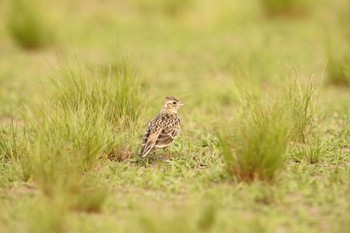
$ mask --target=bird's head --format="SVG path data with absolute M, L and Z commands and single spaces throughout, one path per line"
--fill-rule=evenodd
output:
M 180 108 L 181 107 L 185 105 L 185 104 L 181 102 L 177 99 L 176 98 L 171 96 L 167 96 L 165 99 L 165 104 L 163 106 L 162 110 L 168 112 L 173 113 L 177 113 L 177 112 Z

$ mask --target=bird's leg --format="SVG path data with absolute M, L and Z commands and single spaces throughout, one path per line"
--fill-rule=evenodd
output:
M 144 166 L 147 162 L 148 164 L 148 158 L 146 157 L 138 157 L 136 160 L 136 164 Z
M 140 157 L 140 156 L 137 158 L 136 163 L 137 163 L 141 165 L 152 164 L 155 160 L 155 151 L 151 151 L 148 155 L 144 157 Z
M 171 153 L 169 151 L 168 147 L 164 147 L 163 149 L 162 147 L 163 153 L 161 154 L 165 155 L 161 158 L 163 161 L 169 159 L 171 157 Z
M 150 162 L 151 164 L 155 162 L 157 160 L 156 151 L 153 152 L 149 155 L 151 155 L 150 158 Z

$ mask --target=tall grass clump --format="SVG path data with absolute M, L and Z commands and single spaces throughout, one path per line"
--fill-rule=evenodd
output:
M 342 48 L 335 51 L 334 50 L 329 52 L 329 58 L 327 66 L 327 83 L 333 85 L 339 86 L 350 87 L 350 47 L 348 46 L 339 46 Z
M 240 181 L 246 181 L 263 180 L 272 181 L 278 171 L 282 166 L 283 157 L 287 148 L 289 129 L 290 126 L 288 122 L 287 113 L 285 106 L 275 102 L 260 103 L 248 95 L 244 103 L 240 113 L 237 119 L 225 128 L 230 129 L 219 134 L 223 153 L 226 163 L 229 172 Z
M 308 164 L 315 164 L 319 162 L 322 158 L 322 154 L 323 155 L 325 151 L 325 147 L 323 143 L 320 139 L 316 139 L 310 144 L 306 145 L 304 144 L 300 145 L 295 145 L 289 149 L 291 149 L 290 155 L 294 160 L 296 162 L 305 162 Z
M 290 135 L 290 140 L 294 142 L 305 143 L 308 136 L 312 128 L 315 112 L 315 102 L 314 97 L 316 90 L 316 88 L 311 80 L 307 82 L 306 86 L 302 86 L 296 79 L 289 79 L 284 104 L 289 111 L 289 121 L 292 125 L 292 129 Z
M 26 134 L 24 131 L 20 133 L 19 131 L 22 131 L 15 126 L 13 122 L 11 124 L 4 126 L 5 125 L 0 125 L 0 157 L 2 161 L 6 161 L 12 159 L 16 160 L 17 159 L 23 154 L 26 148 Z
M 64 196 L 67 201 L 69 208 L 80 211 L 99 211 L 107 194 L 107 190 L 102 182 L 96 182 L 99 166 L 104 162 L 100 159 L 116 147 L 121 148 L 130 146 L 129 138 L 132 137 L 132 128 L 137 122 L 141 112 L 139 83 L 132 71 L 126 66 L 120 70 L 108 72 L 98 69 L 81 68 L 77 70 L 70 68 L 64 69 L 56 82 L 55 93 L 46 101 L 38 112 L 33 114 L 31 125 L 35 140 L 28 157 L 32 164 L 32 174 L 35 181 L 43 192 L 50 197 Z
M 27 149 L 30 142 L 28 136 L 23 127 L 17 127 L 13 121 L 9 124 L 0 126 L 0 187 L 3 183 L 7 183 L 12 180 L 12 181 L 18 178 L 20 178 L 27 181 L 29 177 L 27 172 L 28 164 L 22 160 L 22 156 L 27 153 Z M 26 170 L 22 168 L 26 166 Z
M 279 16 L 287 16 L 292 17 L 301 15 L 305 14 L 310 6 L 310 4 L 308 0 L 260 0 L 263 7 L 267 15 L 272 17 Z
M 141 113 L 140 83 L 136 77 L 136 74 L 132 67 L 125 62 L 117 67 L 112 69 L 100 68 L 88 68 L 77 71 L 67 68 L 61 71 L 64 77 L 63 81 L 56 82 L 56 88 L 58 89 L 57 98 L 57 107 L 75 110 L 84 107 L 87 114 L 96 114 L 96 110 L 97 110 L 105 114 L 106 121 L 119 126 L 128 126 L 137 121 Z
M 54 43 L 54 34 L 52 30 L 52 25 L 49 26 L 47 16 L 44 15 L 43 7 L 41 5 L 39 0 L 12 0 L 8 2 L 8 10 L 6 18 L 7 24 L 7 29 L 10 35 L 15 42 L 22 47 L 26 49 L 36 49 L 46 47 Z

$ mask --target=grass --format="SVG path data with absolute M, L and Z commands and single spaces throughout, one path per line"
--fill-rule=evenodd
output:
M 156 0 L 134 0 L 134 3 L 138 9 L 142 12 L 147 12 L 152 14 L 156 13 L 163 15 L 167 17 L 173 18 L 177 17 L 185 12 L 195 2 L 192 0 L 166 0 L 162 1 Z
M 28 232 L 36 232 L 40 233 L 49 232 L 59 233 L 64 232 L 64 220 L 66 215 L 65 211 L 65 206 L 58 202 L 53 204 L 53 203 L 48 201 L 47 199 L 36 204 L 37 211 L 28 216 L 29 221 Z
M 33 1 L 23 0 L 15 0 L 11 1 L 8 1 L 8 12 L 6 20 L 7 22 L 7 29 L 13 40 L 17 44 L 25 49 L 37 49 L 49 46 L 54 43 L 54 35 L 52 25 L 49 25 L 48 20 L 41 11 L 42 11 L 44 7 L 40 5 L 42 3 L 37 0 Z
M 173 232 L 174 233 L 197 232 L 211 232 L 213 226 L 216 220 L 216 216 L 215 207 L 205 206 L 205 207 L 200 208 L 199 214 L 193 211 L 189 213 L 173 214 L 169 216 L 159 218 L 158 214 L 154 214 L 150 216 L 145 215 L 141 220 L 143 227 L 143 231 L 149 233 Z M 193 214 L 197 221 L 189 221 L 188 218 L 193 218 Z M 178 224 L 180 222 L 183 224 Z
M 188 6 L 180 1 L 174 3 L 178 12 L 173 15 L 157 1 L 144 1 L 148 9 L 138 6 L 139 1 L 74 1 L 45 2 L 45 11 L 38 10 L 39 22 L 46 25 L 49 18 L 55 18 L 57 23 L 53 28 L 58 39 L 47 49 L 36 49 L 30 52 L 19 48 L 9 30 L 6 10 L 11 1 L 0 1 L 0 159 L 0 232 L 191 232 L 349 232 L 349 141 L 350 95 L 345 85 L 322 85 L 324 72 L 326 84 L 329 77 L 329 58 L 339 56 L 341 62 L 346 61 L 340 51 L 344 46 L 328 48 L 326 42 L 331 34 L 335 42 L 344 34 L 340 11 L 345 0 L 333 1 L 327 0 L 305 6 L 305 13 L 289 16 L 281 20 L 268 18 L 262 14 L 261 2 L 255 0 L 214 2 L 209 0 L 191 1 Z M 165 96 L 176 96 L 188 105 L 179 111 L 182 126 L 180 135 L 166 151 L 158 151 L 154 158 L 139 164 L 135 156 L 141 147 L 143 133 L 148 123 L 159 111 Z M 244 92 L 244 88 L 233 89 L 229 82 L 242 83 L 246 90 L 253 90 L 250 95 L 232 95 Z M 76 61 L 65 59 L 59 62 L 61 54 L 75 57 Z M 125 62 L 114 59 L 121 55 L 130 58 Z M 297 67 L 298 72 L 290 74 L 289 67 Z M 223 132 L 219 138 L 216 133 L 219 129 Z
M 122 141 L 120 137 L 130 137 L 127 130 L 131 128 L 132 124 L 136 124 L 140 114 L 140 97 L 138 85 L 131 71 L 124 66 L 121 70 L 111 71 L 107 73 L 100 70 L 80 69 L 76 72 L 71 68 L 65 68 L 60 77 L 55 84 L 56 91 L 48 101 L 44 102 L 38 113 L 34 112 L 29 120 L 31 124 L 29 128 L 33 135 L 32 143 L 29 148 L 30 153 L 24 153 L 23 158 L 25 162 L 29 162 L 30 166 L 22 167 L 30 170 L 24 172 L 30 174 L 43 193 L 54 200 L 61 200 L 61 196 L 65 197 L 66 207 L 78 211 L 99 212 L 107 194 L 107 190 L 101 182 L 95 183 L 93 173 L 97 167 L 101 158 L 105 156 L 116 147 L 121 148 L 130 144 Z
M 23 152 L 24 151 L 20 149 L 24 146 L 18 141 L 17 134 L 17 130 L 13 124 L 13 122 L 8 126 L 1 126 L 0 137 L 0 150 L 1 160 L 4 160 L 2 161 L 18 158 Z
M 139 119 L 141 112 L 140 103 L 141 105 L 140 86 L 141 84 L 135 76 L 135 73 L 129 65 L 125 63 L 119 67 L 112 69 L 98 68 L 81 68 L 77 71 L 73 71 L 73 68 L 64 68 L 61 72 L 64 79 L 56 83 L 56 87 L 58 90 L 57 103 L 54 103 L 55 107 L 73 110 L 77 110 L 81 108 L 87 108 L 84 110 L 89 115 L 98 112 L 106 112 L 105 118 L 117 127 L 126 127 L 135 122 Z
M 288 87 L 286 93 L 286 97 L 285 104 L 288 109 L 289 113 L 289 121 L 292 125 L 292 131 L 290 135 L 290 140 L 296 142 L 305 143 L 312 129 L 315 116 L 314 111 L 315 113 L 316 104 L 317 100 L 315 96 L 316 92 L 316 88 L 312 81 L 313 80 L 309 80 L 305 87 L 302 87 L 300 83 L 295 79 L 289 81 Z
M 310 132 L 313 126 L 314 114 L 314 104 L 313 99 L 316 89 L 310 80 L 304 89 L 297 80 L 295 79 L 289 81 L 286 93 L 286 97 L 280 96 L 265 103 L 262 103 L 256 99 L 265 99 L 260 94 L 245 94 L 245 98 L 239 97 L 242 107 L 236 120 L 224 126 L 224 129 L 232 128 L 227 132 L 221 133 L 221 142 L 223 153 L 229 172 L 239 180 L 242 181 L 266 180 L 271 181 L 275 178 L 275 174 L 283 167 L 283 163 L 287 149 L 288 142 L 306 143 L 306 139 L 311 137 Z M 314 149 L 309 148 L 302 150 L 304 157 L 311 163 L 316 163 L 323 148 L 319 147 Z
M 334 50 L 329 53 L 329 60 L 327 66 L 327 82 L 332 85 L 348 87 L 350 86 L 350 55 L 349 50 L 347 46 L 344 46 L 341 50 L 335 51 Z
M 315 141 L 315 142 L 309 145 L 299 145 L 294 148 L 296 151 L 293 153 L 291 153 L 296 162 L 305 162 L 309 164 L 314 164 L 319 163 L 322 157 L 322 156 L 325 152 L 325 147 L 320 140 L 320 139 L 316 140 Z
M 20 159 L 23 154 L 27 152 L 26 149 L 27 149 L 28 139 L 27 134 L 23 131 L 22 127 L 17 126 L 13 121 L 8 125 L 2 125 L 0 128 L 0 172 L 1 176 L 0 183 L 0 187 L 5 187 L 14 181 L 18 179 L 18 174 L 21 170 L 21 166 Z M 23 176 L 22 179 L 27 179 L 27 176 Z
M 293 16 L 304 15 L 307 11 L 310 6 L 309 7 L 310 2 L 308 1 L 296 0 L 261 0 L 261 3 L 266 12 L 269 16 Z
M 230 124 L 232 126 L 224 126 L 227 128 L 232 127 L 231 131 L 221 136 L 221 142 L 225 159 L 229 172 L 233 175 L 240 181 L 246 181 L 250 182 L 256 180 L 264 180 L 271 181 L 275 178 L 275 174 L 283 167 L 283 160 L 287 145 L 290 128 L 287 118 L 287 106 L 282 106 L 280 102 L 275 104 L 267 103 L 259 103 L 248 93 L 246 99 L 243 103 L 243 106 L 238 119 Z

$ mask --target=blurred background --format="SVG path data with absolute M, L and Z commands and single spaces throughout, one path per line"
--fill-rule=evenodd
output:
M 79 63 L 106 66 L 117 66 L 120 61 L 125 59 L 135 67 L 139 76 L 146 80 L 143 84 L 157 92 L 155 98 L 163 98 L 164 94 L 197 95 L 197 102 L 217 98 L 226 99 L 223 93 L 217 89 L 223 79 L 249 80 L 260 85 L 273 85 L 283 81 L 291 70 L 297 69 L 309 77 L 315 74 L 318 81 L 327 76 L 327 83 L 343 86 L 349 86 L 349 62 L 350 4 L 345 0 L 260 0 L 234 1 L 223 0 L 214 2 L 209 0 L 132 0 L 128 1 L 116 0 L 87 1 L 73 0 L 52 1 L 38 0 L 2 0 L 0 4 L 0 105 L 0 112 L 9 113 L 9 104 L 16 104 L 19 99 L 30 101 L 38 97 L 37 84 L 44 83 L 51 77 L 58 62 L 68 58 Z

